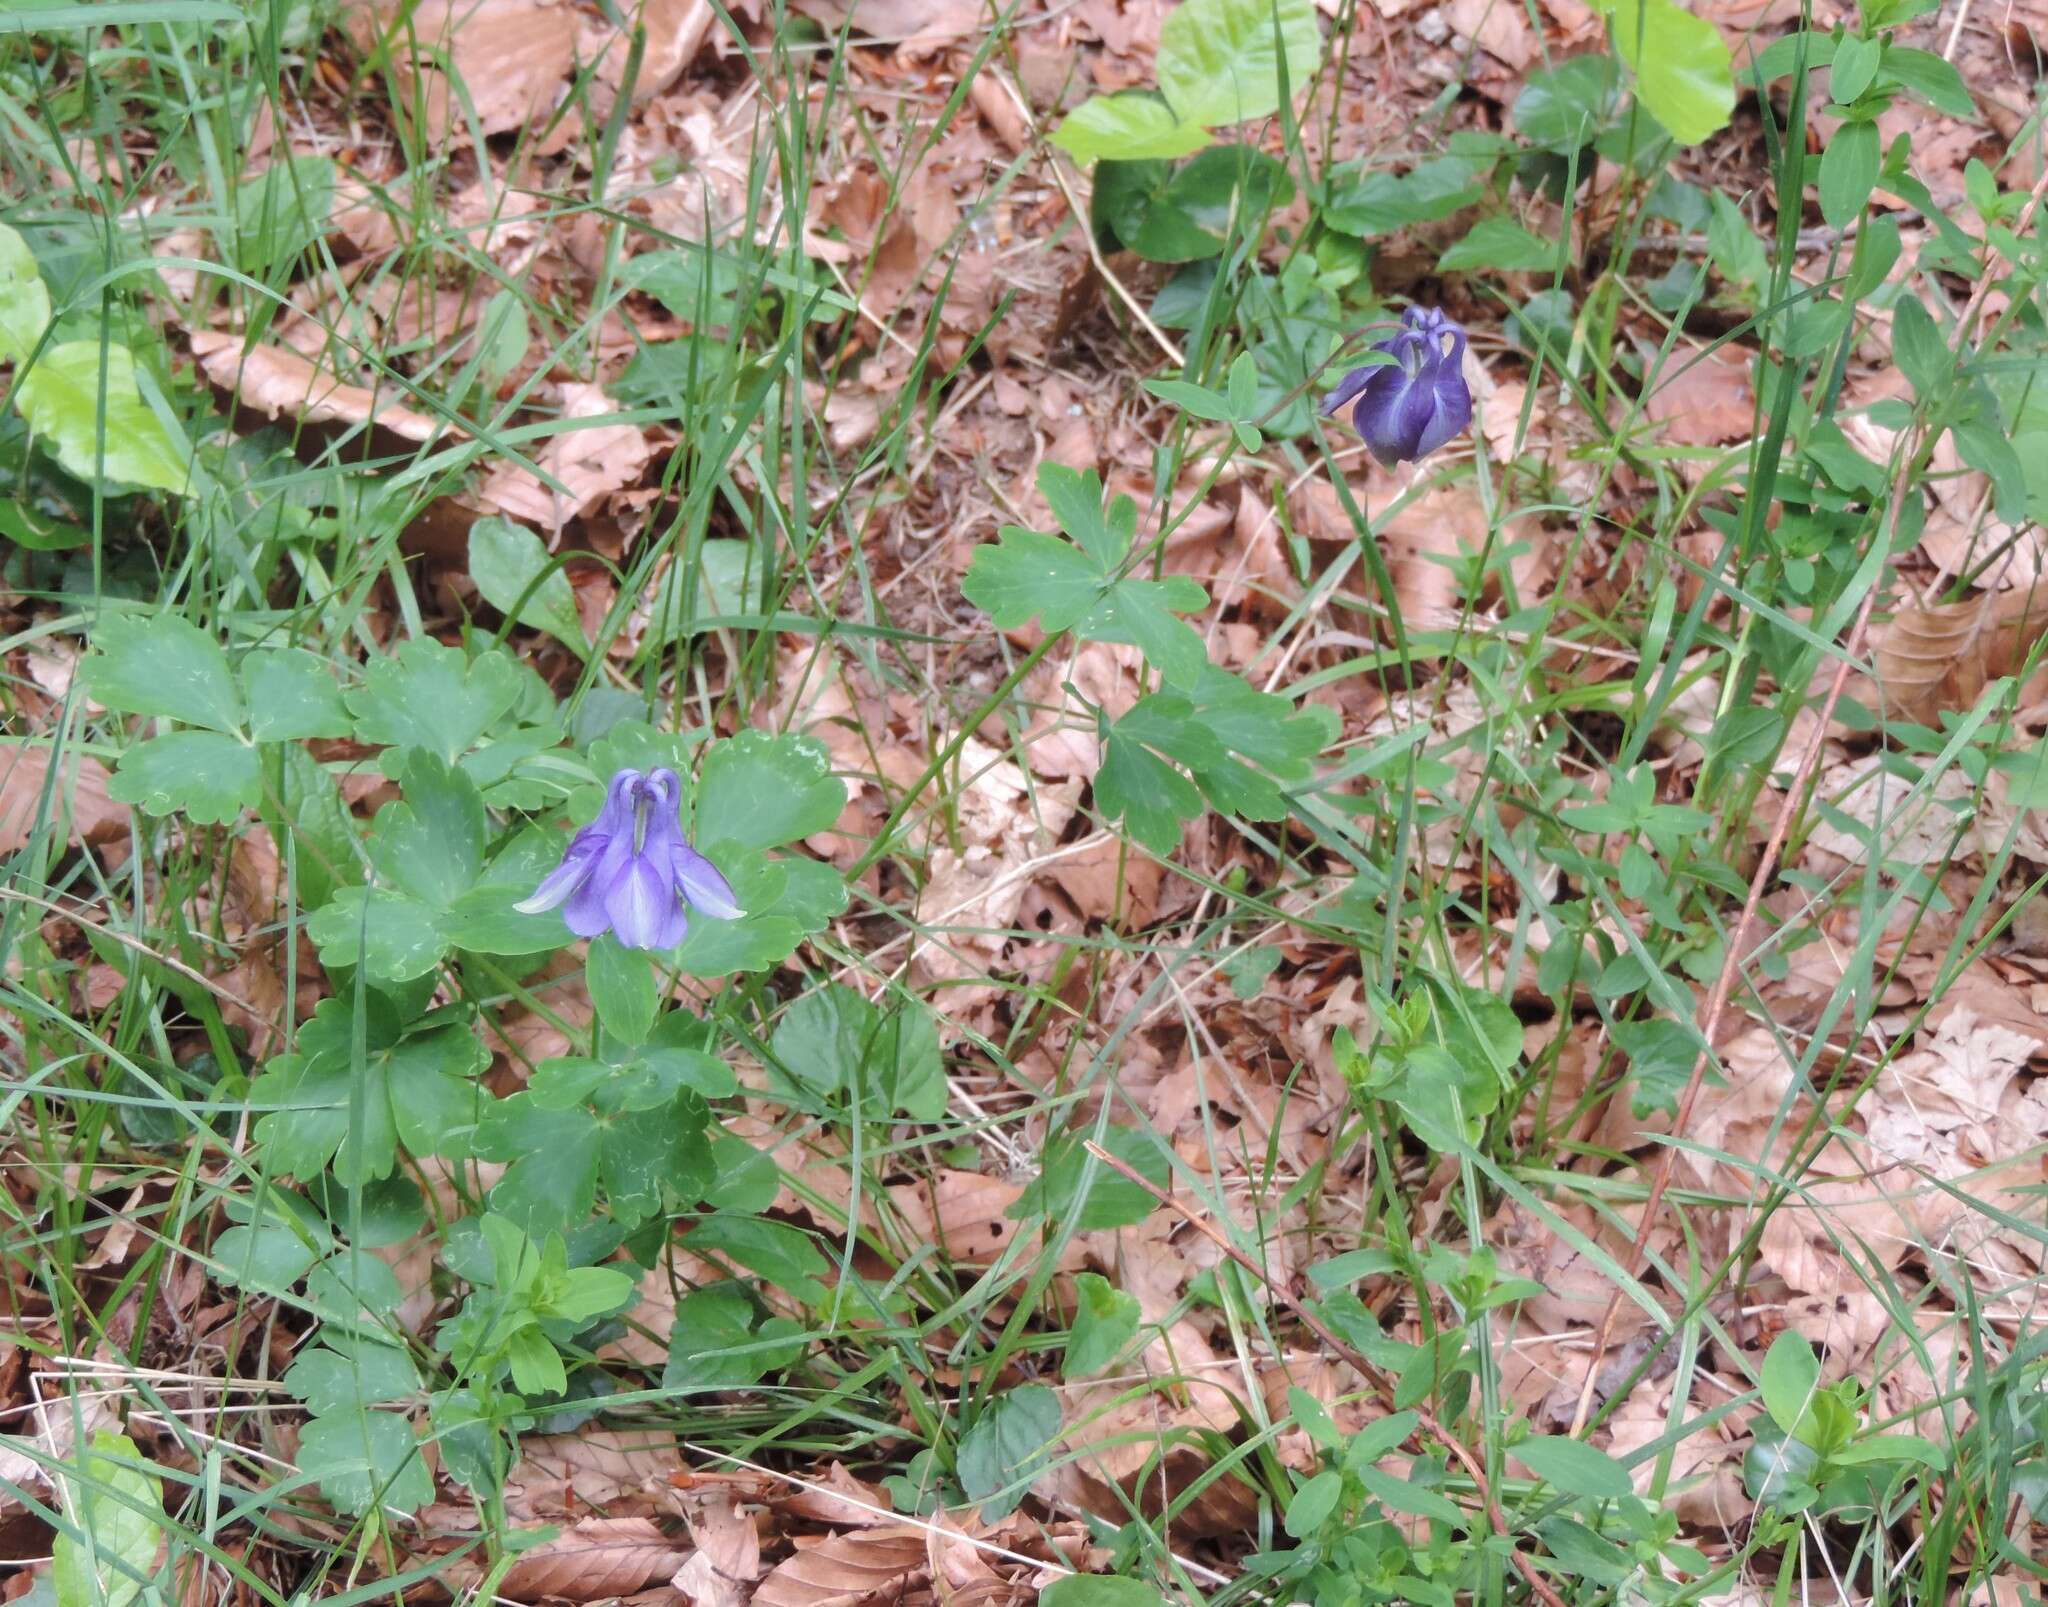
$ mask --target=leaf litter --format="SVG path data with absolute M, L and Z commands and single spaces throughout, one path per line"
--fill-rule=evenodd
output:
M 1342 1245 L 1323 1213 L 1359 1201 L 1392 1164 L 1427 1228 L 1444 1224 L 1444 1179 L 1400 1155 L 1325 1173 L 1345 1099 L 1331 1039 L 1370 1020 L 1341 925 L 1346 867 L 1298 864 L 1293 923 L 1248 946 L 1275 958 L 1249 999 L 1221 967 L 1186 985 L 1140 944 L 1095 978 L 1067 968 L 1077 940 L 1105 932 L 1172 935 L 1222 879 L 1273 854 L 1206 819 L 1184 835 L 1177 866 L 1127 859 L 1090 810 L 1105 751 L 1085 698 L 1117 720 L 1145 690 L 1131 650 L 1089 643 L 1027 680 L 1028 721 L 958 731 L 955 701 L 906 695 L 862 656 L 793 632 L 779 641 L 777 726 L 818 732 L 856 788 L 843 818 L 808 846 L 851 869 L 905 787 L 950 745 L 944 803 L 914 817 L 915 881 L 873 873 L 868 890 L 912 922 L 887 962 L 933 1005 L 956 1086 L 972 1090 L 982 1047 L 1010 1036 L 1020 986 L 1060 1006 L 974 1098 L 980 1115 L 1008 1117 L 1132 1023 L 1121 1085 L 1185 1163 L 1171 1190 L 1186 1216 L 1225 1214 L 1290 1288 Z M 851 28 L 859 117 L 827 130 L 834 158 L 799 227 L 857 309 L 822 417 L 841 468 L 864 473 L 929 325 L 946 364 L 979 341 L 991 377 L 913 441 L 921 469 L 833 554 L 862 550 L 907 627 L 945 641 L 908 684 L 989 689 L 1010 649 L 968 630 L 921 576 L 958 573 L 1001 522 L 1046 523 L 1032 473 L 1042 460 L 1100 469 L 1157 508 L 1140 466 L 1173 425 L 1130 381 L 1148 357 L 1086 249 L 1058 161 L 1033 145 L 1034 126 L 1087 89 L 1149 84 L 1163 7 L 1097 1 L 1015 19 L 1017 94 L 987 67 L 964 87 L 975 116 L 931 124 L 987 23 L 981 6 L 799 5 L 825 29 Z M 1869 1373 L 1898 1341 L 1872 1280 L 1920 1279 L 1941 1303 L 1967 1289 L 1993 1327 L 2018 1328 L 2042 1247 L 2023 1223 L 2042 1191 L 2048 946 L 2016 922 L 2004 953 L 1970 962 L 1964 1002 L 1935 1014 L 1937 924 L 1877 939 L 1892 970 L 1883 1024 L 1911 1036 L 1850 1106 L 1868 1044 L 1832 1044 L 1837 1072 L 1822 1095 L 1798 1037 L 1844 972 L 1808 952 L 1715 1051 L 1727 1080 L 1702 1099 L 1684 1165 L 1716 1208 L 1684 1207 L 1694 1248 L 1729 1254 L 1758 1229 L 1746 1288 L 1770 1324 L 1806 1335 L 1831 1379 Z M 672 1442 L 607 1429 L 524 1438 L 506 1509 L 563 1526 L 495 1584 L 513 1601 L 649 1595 L 711 1607 L 806 1607 L 1030 1589 L 1101 1558 L 1064 1513 L 1159 1515 L 1177 1503 L 1174 1544 L 1217 1542 L 1257 1528 L 1257 1487 L 1208 1474 L 1242 1422 L 1247 1357 L 1213 1294 L 1221 1257 L 1167 1213 L 1081 1236 L 1055 1263 L 1061 1285 L 1086 1266 L 1134 1295 L 1153 1338 L 1125 1361 L 1135 1379 L 1061 1385 L 1066 1457 L 1034 1485 L 1049 1519 L 892 1521 L 886 1494 L 831 1462 L 824 1486 L 853 1485 L 865 1505 L 691 1486 Z M 1396 609 L 1407 630 L 1446 634 L 1556 593 L 1595 613 L 1629 559 L 1576 542 L 1568 521 L 1536 512 L 1501 521 L 1479 477 L 1352 478 L 1393 592 L 1348 560 L 1358 532 L 1331 484 L 1259 458 L 1216 483 L 1165 545 L 1165 568 L 1205 582 L 1218 659 L 1303 677 L 1388 646 Z M 1878 625 L 1852 697 L 1935 729 L 2026 663 L 2042 634 L 2037 531 L 1996 516 L 1992 478 L 1954 456 L 1935 459 L 1934 511 Z M 356 40 L 413 38 L 399 71 L 436 145 L 507 134 L 578 182 L 579 71 L 623 96 L 625 36 L 571 7 L 495 0 L 481 8 L 351 9 Z M 524 416 L 563 423 L 523 466 L 480 451 L 465 496 L 570 552 L 655 540 L 646 480 L 680 432 L 623 420 L 632 366 L 683 342 L 689 316 L 625 325 L 597 362 L 526 392 Z M 747 87 L 727 71 L 724 26 L 694 0 L 650 1 L 619 147 L 630 210 L 703 242 L 745 227 Z M 2031 865 L 2048 852 L 2009 772 L 1916 785 L 1848 728 L 1821 731 L 1824 812 L 1798 849 L 1815 876 L 1868 861 L 1950 880 L 1960 904 L 2010 841 Z M 1617 1259 L 1642 1218 L 1578 1196 L 1540 1213 L 1503 1203 L 1487 1242 L 1543 1291 L 1517 1307 L 1501 1384 L 1541 1428 L 1571 1426 Z M 1350 69 L 1412 123 L 1445 82 L 1503 116 L 1544 52 L 1598 32 L 1584 8 L 1548 6 L 1547 40 L 1513 7 L 1377 7 L 1399 49 Z M 1429 872 L 1476 902 L 1491 894 L 1486 857 L 1461 825 L 1495 778 L 1477 737 L 1505 714 L 1459 680 L 1386 691 L 1341 678 L 1325 693 L 1349 750 L 1374 751 L 1424 731 L 1450 758 L 1418 843 Z M 373 426 L 417 447 L 463 440 L 460 427 L 289 343 L 194 327 L 185 347 L 208 382 L 279 425 Z M 905 1238 L 967 1273 L 1000 1264 L 1019 1242 L 1017 1148 L 994 1141 L 883 1187 Z M 492 268 L 586 305 L 606 260 L 492 146 L 461 200 Z M 1720 1309 L 1687 1403 L 1674 1399 L 1655 1320 L 1625 1306 L 1610 1352 L 1649 1364 L 1605 1430 L 1616 1457 L 1658 1443 L 1675 1414 L 1725 1402 L 1769 1344 L 1753 1309 Z M 1746 442 L 1757 421 L 1754 353 L 1741 342 L 1681 359 L 1640 405 L 1642 428 L 1698 484 L 1708 452 Z M 0 782 L 0 849 L 25 847 L 48 799 L 66 845 L 103 850 L 128 827 L 97 761 L 18 745 Z M 1613 1049 L 1582 988 L 1575 1017 L 1550 1023 L 1575 1144 L 1641 1160 L 1664 1123 L 1614 1090 Z M 1500 348 L 1470 361 L 1490 397 L 1472 453 L 1571 466 L 1565 395 L 1538 390 Z M 1683 1441 L 1668 1484 L 1682 1522 L 1724 1536 L 1751 1518 L 1741 1417 Z M 1942 1305 L 1883 1381 L 1889 1411 L 1926 1415 L 1957 1385 L 1954 1311 Z M 1927 155 L 1935 200 L 1959 207 L 1984 128 L 1916 107 L 1883 126 Z M 539 1011 L 492 1027 L 503 1077 L 567 1047 L 557 1023 L 590 1017 L 572 982 Z M 280 956 L 258 977 L 248 952 L 217 974 L 248 1031 L 288 1032 Z M 1256 1360 L 1355 1423 L 1363 1381 L 1324 1355 L 1289 1351 Z M 1980 19 L 1956 59 L 1998 136 L 2009 54 Z M 369 259 L 397 249 L 391 214 L 350 179 L 333 223 Z M 384 328 L 431 354 L 474 327 L 461 289 L 407 325 L 396 297 Z M 1465 974 L 1494 981 L 1525 956 L 1510 912 L 1466 935 Z M 805 1135 L 813 1193 L 842 1208 L 861 1191 L 849 1153 Z M 238 945 L 274 917 L 275 892 L 230 909 L 234 889 L 187 907 Z M 1443 1316 L 1383 1277 L 1387 1333 L 1414 1343 Z M 1556 658 L 1561 685 L 1597 689 L 1633 667 L 1574 645 Z M 1658 795 L 1680 798 L 1712 718 L 1663 748 Z M 1707 1151 L 1813 1177 L 1764 1213 L 1754 1174 Z M 1703 7 L 1738 42 L 1789 20 L 1781 8 Z M 1476 592 L 1459 578 L 1492 542 L 1510 555 Z M 831 1235 L 845 1222 L 794 1195 L 779 1203 Z M 1080 46 L 1089 84 L 1061 80 L 1047 61 Z M 740 493 L 787 492 L 750 463 L 732 471 Z M 1335 155 L 1371 144 L 1364 115 L 1338 126 Z M 1840 950 L 1868 939 L 1848 920 L 1809 946 Z M 1850 438 L 1878 462 L 1892 442 L 1873 425 Z M 1132 1115 L 1095 1089 L 1078 1114 Z M 45 940 L 82 958 L 78 936 L 53 922 Z M 658 1371 L 658 1354 L 621 1342 L 621 1360 Z M 1286 1466 L 1313 1464 L 1300 1438 L 1281 1442 Z M 1589 770 L 1596 735 L 1559 761 Z M 104 967 L 98 1007 L 128 984 Z

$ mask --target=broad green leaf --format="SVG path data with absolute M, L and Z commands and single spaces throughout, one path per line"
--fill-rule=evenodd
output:
M 159 613 L 151 615 L 117 614 L 108 616 L 92 635 L 93 653 L 85 662 L 86 686 L 95 700 L 121 712 L 163 717 L 221 732 L 241 730 L 246 717 L 243 701 L 224 651 L 213 636 L 175 614 Z
M 1155 65 L 1162 94 L 1182 123 L 1214 128 L 1267 117 L 1281 107 L 1283 95 L 1299 96 L 1319 65 L 1323 50 L 1313 0 L 1182 0 L 1161 25 Z
M 653 1027 L 659 1001 L 652 963 L 644 952 L 628 950 L 608 933 L 592 941 L 586 954 L 586 984 L 598 1018 L 607 1031 L 626 1044 L 643 1042 Z
M 1351 1470 L 1368 1492 L 1392 1511 L 1425 1518 L 1462 1528 L 1472 1527 L 1470 1517 L 1453 1502 L 1433 1488 L 1393 1476 L 1374 1466 L 1362 1466 Z
M 1709 195 L 1712 214 L 1707 230 L 1708 248 L 1714 264 L 1731 283 L 1744 286 L 1759 286 L 1768 274 L 1769 265 L 1766 247 L 1738 206 L 1724 194 L 1715 190 Z
M 1922 302 L 1910 292 L 1900 297 L 1894 307 L 1892 328 L 1893 356 L 1922 403 L 1945 395 L 1954 386 L 1955 362 L 1947 344 Z
M 1860 215 L 1877 181 L 1880 164 L 1880 136 L 1876 123 L 1868 121 L 1852 121 L 1839 128 L 1828 142 L 1819 160 L 1818 197 L 1823 218 L 1831 227 L 1844 228 Z
M 1710 21 L 1681 8 L 1674 0 L 1607 0 L 1599 7 L 1608 14 L 1618 55 L 1635 75 L 1635 92 L 1643 105 L 1680 144 L 1697 144 L 1727 125 L 1734 109 L 1735 93 L 1731 51 L 1717 27 Z
M 478 1108 L 486 1099 L 475 1080 L 488 1062 L 488 1051 L 467 1027 L 450 1025 L 403 1037 L 397 1012 L 374 993 L 365 1000 L 361 1065 L 356 1064 L 354 1001 L 340 998 L 324 999 L 300 1032 L 294 1052 L 274 1057 L 251 1085 L 250 1104 L 274 1107 L 258 1119 L 254 1133 L 273 1172 L 312 1179 L 330 1164 L 342 1183 L 367 1182 L 391 1175 L 400 1139 L 414 1156 L 436 1154 L 455 1160 L 469 1156 Z
M 846 804 L 846 785 L 832 773 L 830 757 L 823 745 L 810 737 L 748 730 L 708 747 L 699 775 L 691 821 L 691 838 L 701 851 L 720 844 L 753 849 L 777 848 L 835 825 Z M 720 863 L 720 869 L 730 876 L 734 867 Z M 742 907 L 753 911 L 743 898 Z
M 116 775 L 108 782 L 108 796 L 157 816 L 183 812 L 194 824 L 230 824 L 261 799 L 261 768 L 258 750 L 233 736 L 206 730 L 180 730 L 149 740 L 127 750 Z
M 403 797 L 382 807 L 372 825 L 366 849 L 383 888 L 417 899 L 432 909 L 445 908 L 474 885 L 481 871 L 486 829 L 483 802 L 468 777 L 432 752 L 416 750 L 403 756 L 402 775 Z
M 51 319 L 51 301 L 34 255 L 20 234 L 11 227 L 0 223 L 0 359 L 18 364 L 34 351 Z
M 251 736 L 258 741 L 280 741 L 311 738 L 336 738 L 350 735 L 353 728 L 339 688 L 326 662 L 315 654 L 296 648 L 259 649 L 247 655 L 240 666 L 241 683 L 246 690 Z
M 480 593 L 493 607 L 519 623 L 544 632 L 581 653 L 589 646 L 569 579 L 560 567 L 553 567 L 545 546 L 534 532 L 501 516 L 486 516 L 471 526 L 468 541 L 468 567 Z
M 1778 1336 L 1766 1356 L 1759 1375 L 1761 1395 L 1770 1417 L 1787 1436 L 1795 1433 L 1806 1415 L 1819 1385 L 1819 1362 L 1810 1344 L 1798 1331 L 1788 1329 Z
M 619 1224 L 631 1229 L 661 1213 L 666 1203 L 665 1190 L 671 1190 L 683 1201 L 694 1204 L 714 1182 L 716 1162 L 706 1134 L 709 1110 L 697 1097 L 686 1095 L 653 1112 L 629 1111 L 603 1118 L 598 1170 L 609 1212 Z
M 713 538 L 703 541 L 698 553 L 699 573 L 698 598 L 699 618 L 709 618 L 756 615 L 766 611 L 770 565 L 749 541 L 725 538 Z
M 821 930 L 847 907 L 846 882 L 830 864 L 802 857 L 735 859 L 727 851 L 714 848 L 710 855 L 730 879 L 746 916 L 731 922 L 692 915 L 689 934 L 673 955 L 674 963 L 686 974 L 706 979 L 767 969 L 791 955 L 806 937 Z
M 1053 144 L 1084 165 L 1106 157 L 1122 160 L 1173 159 L 1190 154 L 1210 143 L 1211 136 L 1201 126 L 1181 122 L 1164 101 L 1148 93 L 1134 91 L 1090 98 L 1068 115 L 1050 137 Z
M 1948 115 L 1975 122 L 1980 116 L 1975 101 L 1960 72 L 1951 62 L 1930 51 L 1900 46 L 1887 39 L 1881 62 L 1881 71 L 1910 92 Z
M 1042 1214 L 1061 1230 L 1089 1232 L 1132 1226 L 1151 1214 L 1157 1202 L 1149 1192 L 1088 1152 L 1085 1133 L 1058 1133 L 1045 1144 L 1040 1172 L 1004 1214 L 1012 1221 L 1027 1221 Z M 1102 1132 L 1102 1148 L 1163 1190 L 1171 1172 L 1171 1159 L 1156 1136 L 1142 1129 L 1112 1126 Z
M 1203 810 L 1202 792 L 1179 770 L 1158 757 L 1131 734 L 1113 728 L 1094 782 L 1095 803 L 1106 818 L 1121 822 L 1135 840 L 1161 858 L 1172 855 L 1181 844 L 1182 822 L 1194 818 Z
M 1316 1534 L 1335 1512 L 1343 1494 L 1343 1475 L 1335 1469 L 1328 1469 L 1309 1478 L 1290 1498 L 1284 1516 L 1284 1526 L 1288 1534 L 1297 1539 L 1306 1539 Z
M 1136 534 L 1137 511 L 1130 497 L 1118 495 L 1103 513 L 1100 475 L 1048 463 L 1039 470 L 1038 486 L 1075 545 L 1015 526 L 1003 526 L 998 543 L 977 548 L 962 588 L 968 600 L 987 611 L 1002 630 L 1017 629 L 1036 616 L 1049 633 L 1072 629 L 1080 638 L 1135 645 L 1171 682 L 1182 683 L 1193 680 L 1209 660 L 1199 632 L 1175 615 L 1206 607 L 1208 594 L 1195 582 L 1179 575 L 1159 582 L 1118 575 Z
M 1619 73 L 1614 57 L 1601 53 L 1574 57 L 1552 68 L 1531 71 L 1512 106 L 1514 128 L 1529 142 L 1562 155 L 1585 148 L 1611 122 L 1619 104 Z
M 1084 1378 L 1101 1371 L 1115 1361 L 1135 1337 L 1142 1316 L 1138 1298 L 1111 1285 L 1101 1274 L 1083 1272 L 1076 1276 L 1077 1307 L 1062 1365 L 1062 1376 L 1069 1380 Z
M 1607 1453 L 1583 1441 L 1565 1436 L 1533 1435 L 1512 1447 L 1512 1453 L 1560 1493 L 1597 1499 L 1616 1499 L 1632 1495 L 1634 1489 L 1627 1469 Z
M 801 1354 L 806 1340 L 800 1326 L 788 1318 L 762 1315 L 748 1290 L 739 1282 L 723 1282 L 694 1291 L 677 1302 L 661 1384 L 664 1390 L 743 1388 L 792 1364 Z
M 507 714 L 521 698 L 522 685 L 517 665 L 503 651 L 486 651 L 471 662 L 461 650 L 422 638 L 405 642 L 393 656 L 372 659 L 365 668 L 364 684 L 346 695 L 361 741 L 398 747 L 421 747 L 451 762 L 471 748 Z
M 1165 1603 L 1158 1591 L 1138 1580 L 1120 1576 L 1081 1573 L 1063 1576 L 1046 1585 L 1039 1595 L 1040 1607 L 1165 1607 Z
M 720 1214 L 705 1219 L 683 1236 L 682 1243 L 698 1255 L 718 1254 L 782 1288 L 807 1304 L 820 1304 L 829 1297 L 829 1291 L 818 1279 L 832 1267 L 810 1236 L 798 1228 L 765 1218 Z
M 433 1482 L 413 1432 L 405 1418 L 386 1412 L 355 1410 L 313 1419 L 301 1430 L 298 1462 L 301 1470 L 318 1478 L 322 1492 L 338 1510 L 353 1515 L 367 1511 L 373 1504 L 410 1515 L 433 1500 Z
M 488 1194 L 491 1210 L 535 1237 L 580 1226 L 594 1209 L 605 1129 L 594 1114 L 581 1106 L 553 1110 L 539 1104 L 529 1091 L 487 1105 L 475 1142 L 480 1157 L 512 1163 Z
M 883 1010 L 849 986 L 830 982 L 799 997 L 784 1014 L 771 1040 L 771 1069 L 796 1079 L 805 1090 L 826 1100 L 858 1106 L 870 1119 L 886 1121 L 901 1117 L 928 1122 L 942 1118 L 947 1108 L 948 1091 L 936 1027 L 928 1009 L 915 999 L 894 1000 Z
M 1479 201 L 1485 193 L 1485 178 L 1490 164 L 1465 156 L 1447 156 L 1422 162 L 1403 175 L 1379 170 L 1365 175 L 1356 184 L 1338 192 L 1325 210 L 1324 221 L 1333 229 L 1363 238 L 1386 234 L 1408 226 L 1445 218 Z
M 307 920 L 307 930 L 328 966 L 362 965 L 371 976 L 382 982 L 406 982 L 428 975 L 448 952 L 450 939 L 442 917 L 426 904 L 403 893 L 357 886 L 341 888 Z
M 167 429 L 143 398 L 137 382 L 134 355 L 124 346 L 83 339 L 45 347 L 29 368 L 16 372 L 15 407 L 37 436 L 50 445 L 66 471 L 89 483 L 102 478 L 128 485 L 172 492 L 184 491 L 189 479 L 190 447 Z
M 421 1380 L 409 1354 L 399 1347 L 328 1330 L 322 1333 L 322 1344 L 302 1351 L 283 1377 L 287 1388 L 316 1416 L 326 1416 L 371 1405 L 405 1399 L 421 1389 Z
M 1446 250 L 1439 259 L 1439 268 L 1446 272 L 1476 269 L 1510 271 L 1542 271 L 1550 269 L 1558 258 L 1555 244 L 1535 235 L 1508 217 L 1482 218 L 1464 237 Z
M 1828 1458 L 1835 1465 L 1858 1465 L 1909 1462 L 1940 1472 L 1947 1471 L 1951 1461 L 1950 1452 L 1924 1437 L 1910 1434 L 1880 1434 L 1836 1448 Z
M 981 1502 L 983 1521 L 995 1521 L 1013 1511 L 1027 1493 L 1031 1482 L 1046 1465 L 1063 1426 L 1059 1398 L 1052 1389 L 1030 1384 L 989 1398 L 958 1443 L 955 1468 L 969 1500 Z
M 163 1536 L 161 1479 L 152 1472 L 138 1448 L 125 1435 L 104 1430 L 96 1433 L 80 1461 L 57 1471 L 65 1518 L 80 1532 L 60 1531 L 54 1545 L 52 1576 L 58 1607 L 124 1607 L 159 1577 L 158 1555 Z
M 337 178 L 334 162 L 318 156 L 299 156 L 276 162 L 252 179 L 245 177 L 234 189 L 236 233 L 228 244 L 232 255 L 246 273 L 259 277 L 291 268 L 323 235 L 335 201 Z

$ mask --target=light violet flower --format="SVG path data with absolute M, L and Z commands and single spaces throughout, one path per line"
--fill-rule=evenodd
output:
M 1461 370 L 1467 342 L 1464 330 L 1438 310 L 1411 306 L 1403 315 L 1401 330 L 1372 348 L 1392 356 L 1396 362 L 1352 370 L 1323 404 L 1326 417 L 1353 403 L 1353 424 L 1379 462 L 1386 467 L 1425 457 L 1468 427 L 1472 414 L 1471 397 Z
M 610 781 L 605 804 L 597 819 L 577 833 L 558 868 L 542 881 L 532 896 L 514 906 L 527 914 L 562 908 L 568 927 L 579 937 L 592 938 L 608 930 L 628 949 L 671 949 L 684 939 L 690 909 L 720 920 L 743 916 L 727 878 L 684 840 L 679 819 L 680 782 L 674 770 L 658 768 L 645 773 L 623 768 Z

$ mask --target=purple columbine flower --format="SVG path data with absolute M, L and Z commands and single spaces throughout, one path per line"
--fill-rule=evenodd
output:
M 1411 306 L 1403 315 L 1401 330 L 1372 348 L 1392 356 L 1396 362 L 1352 370 L 1323 404 L 1326 417 L 1354 401 L 1353 423 L 1376 458 L 1385 467 L 1424 457 L 1464 430 L 1471 423 L 1471 397 L 1461 370 L 1467 342 L 1464 330 L 1438 310 Z
M 570 930 L 586 939 L 610 930 L 627 949 L 670 949 L 687 935 L 689 907 L 719 920 L 743 916 L 727 878 L 684 840 L 679 819 L 680 781 L 673 770 L 658 768 L 646 773 L 622 768 L 610 781 L 605 804 L 597 819 L 577 833 L 560 864 L 517 909 L 534 914 L 561 907 Z

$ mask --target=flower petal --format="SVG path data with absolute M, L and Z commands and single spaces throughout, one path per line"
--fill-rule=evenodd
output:
M 1322 402 L 1321 411 L 1324 416 L 1333 416 L 1344 407 L 1354 401 L 1365 388 L 1381 364 L 1359 368 L 1348 372 L 1336 388 Z
M 529 897 L 512 906 L 521 913 L 538 914 L 557 908 L 582 886 L 589 876 L 596 853 L 596 844 L 586 846 L 587 832 L 578 836 L 556 869 L 543 879 Z
M 737 905 L 735 893 L 729 882 L 711 861 L 685 843 L 678 842 L 672 856 L 676 884 L 691 907 L 702 914 L 715 919 L 728 920 L 741 918 L 746 912 Z
M 668 949 L 681 942 L 687 931 L 687 914 L 664 867 L 645 853 L 633 855 L 624 871 L 607 892 L 605 906 L 612 929 L 622 946 L 640 949 Z
M 564 917 L 571 931 L 580 937 L 589 938 L 608 930 L 611 924 L 607 906 L 610 891 L 623 874 L 632 856 L 630 833 L 609 840 L 591 867 L 589 876 L 564 905 Z
M 1360 398 L 1354 412 L 1354 424 L 1377 460 L 1388 468 L 1412 456 L 1419 425 L 1410 425 L 1407 414 L 1408 401 L 1416 385 L 1401 368 L 1389 367 L 1381 370 Z

